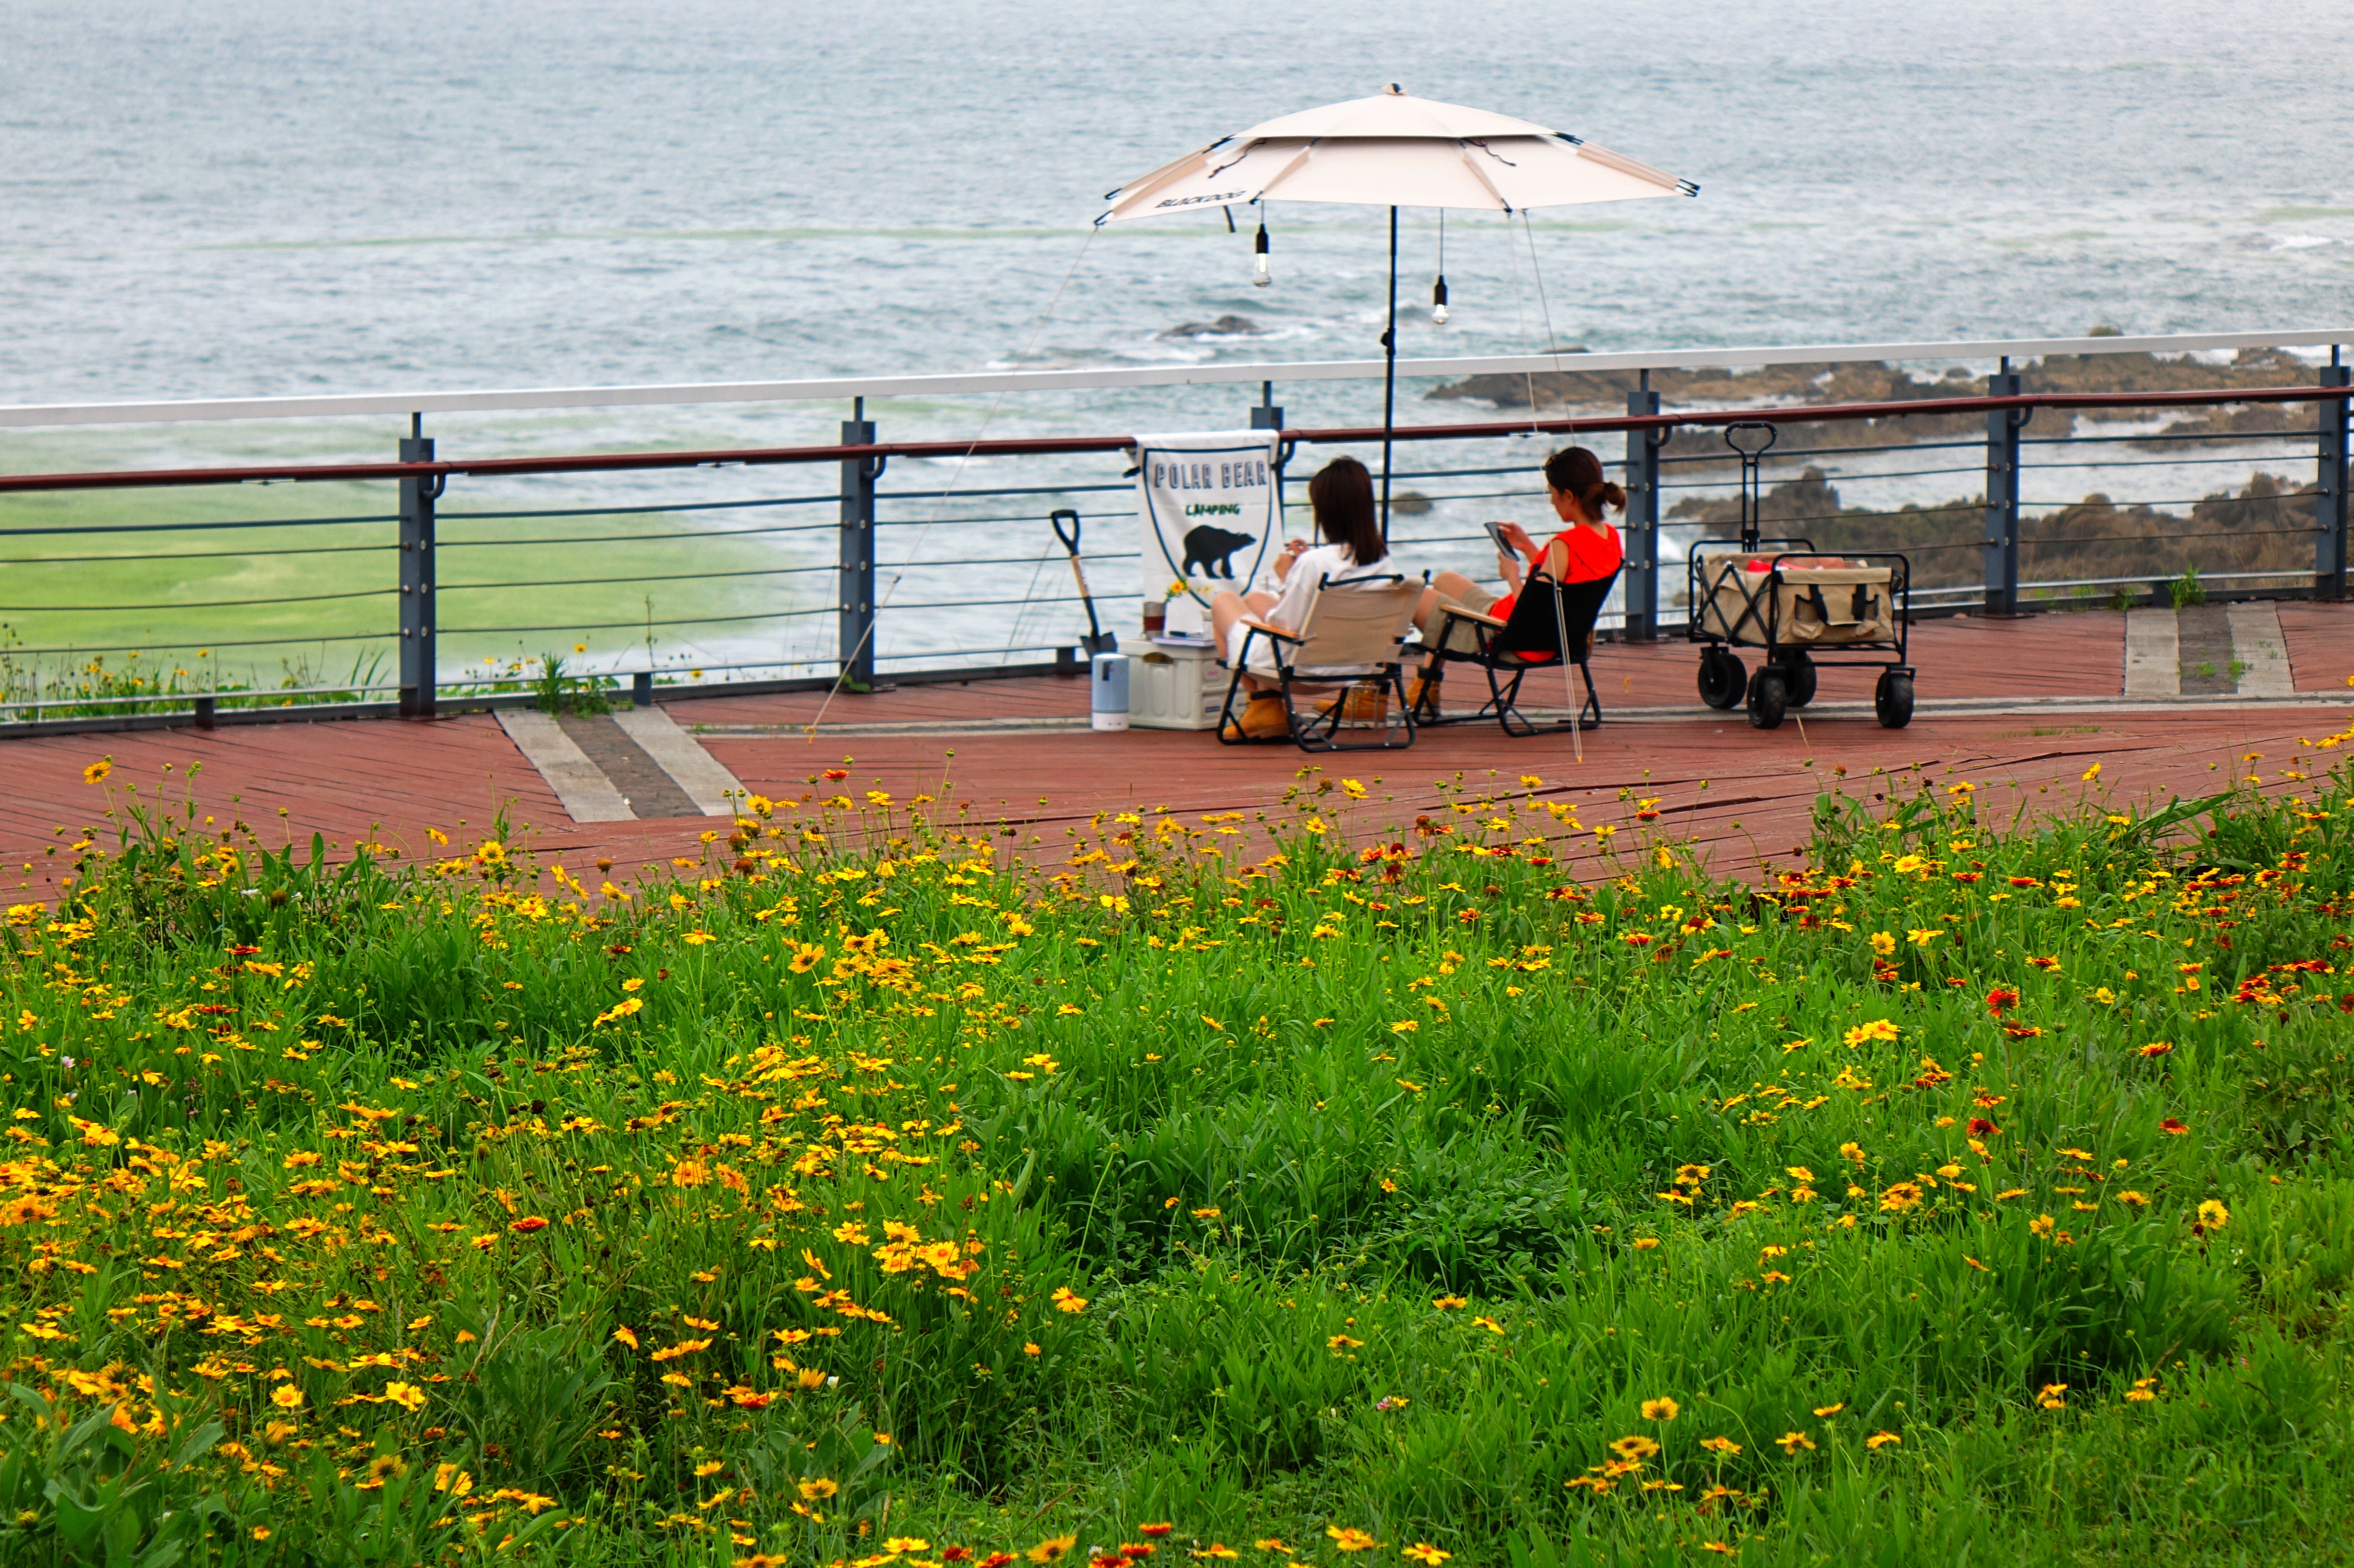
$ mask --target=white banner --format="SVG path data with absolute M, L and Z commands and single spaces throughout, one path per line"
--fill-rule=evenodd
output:
M 1138 437 L 1140 514 L 1142 546 L 1141 590 L 1148 602 L 1165 597 L 1172 583 L 1182 583 L 1197 603 L 1204 605 L 1220 588 L 1245 593 L 1280 540 L 1281 520 L 1276 470 L 1278 433 L 1271 429 L 1142 436 Z

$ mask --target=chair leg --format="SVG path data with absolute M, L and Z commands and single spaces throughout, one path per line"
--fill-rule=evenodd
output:
M 1311 705 L 1305 719 L 1294 701 L 1290 678 L 1287 672 L 1281 682 L 1280 692 L 1286 714 L 1289 736 L 1297 747 L 1303 751 L 1321 751 L 1334 749 L 1329 737 L 1319 739 L 1316 734 L 1318 717 Z M 1337 704 L 1334 712 L 1336 724 L 1339 710 Z
M 1216 736 L 1221 745 L 1248 745 L 1250 737 L 1242 733 L 1239 716 L 1235 710 L 1235 702 L 1243 679 L 1244 666 L 1239 661 L 1235 666 L 1217 723 Z M 1230 726 L 1234 732 L 1230 739 L 1228 732 Z
M 1509 737 L 1524 738 L 1536 733 L 1536 727 L 1517 707 L 1518 694 L 1526 674 L 1526 670 L 1513 670 L 1508 679 L 1500 683 L 1497 672 L 1491 664 L 1488 672 L 1495 714 L 1500 727 Z
M 1443 652 L 1434 650 L 1426 663 L 1420 678 L 1421 687 L 1418 703 L 1414 705 L 1419 711 L 1420 721 L 1426 723 L 1437 721 L 1439 716 L 1438 699 L 1443 687 L 1444 671 L 1447 662 Z
M 1596 729 L 1602 725 L 1602 711 L 1596 689 L 1591 674 L 1590 664 L 1582 661 L 1578 665 L 1586 691 L 1586 704 L 1576 720 L 1581 729 Z M 1589 723 L 1586 715 L 1589 712 L 1592 716 Z

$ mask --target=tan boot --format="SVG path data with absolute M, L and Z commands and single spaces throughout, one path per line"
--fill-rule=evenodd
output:
M 1228 721 L 1223 733 L 1226 739 L 1259 739 L 1288 736 L 1290 732 L 1290 723 L 1280 694 L 1262 693 L 1254 695 L 1238 719 Z

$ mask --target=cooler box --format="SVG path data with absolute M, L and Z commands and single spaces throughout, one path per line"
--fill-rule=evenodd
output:
M 1129 721 L 1134 727 L 1181 730 L 1209 730 L 1214 728 L 1230 675 L 1219 663 L 1214 648 L 1155 641 L 1131 660 L 1129 693 Z

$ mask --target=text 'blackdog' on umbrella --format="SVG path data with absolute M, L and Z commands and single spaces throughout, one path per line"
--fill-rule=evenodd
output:
M 1379 95 L 1289 114 L 1214 142 L 1113 191 L 1102 223 L 1253 206 L 1275 200 L 1385 206 L 1390 209 L 1390 262 L 1383 457 L 1383 528 L 1388 529 L 1396 349 L 1398 207 L 1483 208 L 1510 215 L 1531 208 L 1671 196 L 1697 196 L 1699 186 L 1571 135 L 1510 116 L 1416 98 L 1394 84 Z M 1257 238 L 1261 281 L 1266 278 L 1267 239 L 1263 217 Z

